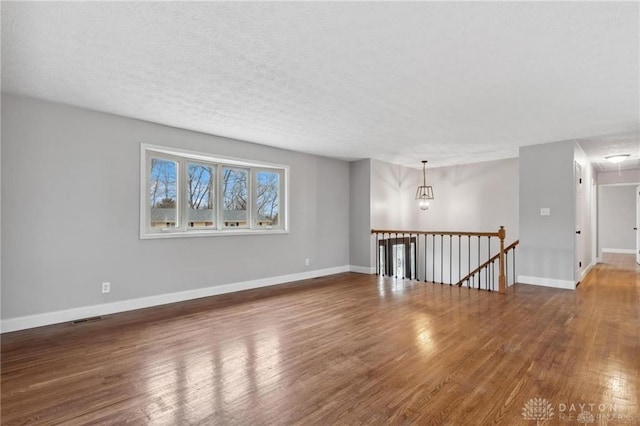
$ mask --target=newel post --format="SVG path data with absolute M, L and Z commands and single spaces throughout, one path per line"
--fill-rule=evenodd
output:
M 500 226 L 500 228 L 498 232 L 498 236 L 500 240 L 499 266 L 499 293 L 504 294 L 506 291 L 506 283 L 505 262 L 505 258 L 504 243 L 506 235 L 506 231 L 504 226 Z

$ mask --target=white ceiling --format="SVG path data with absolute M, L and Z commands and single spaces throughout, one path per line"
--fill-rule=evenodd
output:
M 598 156 L 615 151 L 620 138 L 637 159 L 640 131 L 639 4 L 635 2 L 483 3 L 288 3 L 64 2 L 22 3 L 2 2 L 2 90 L 252 142 L 345 159 L 372 158 L 417 167 L 427 158 L 434 167 L 518 156 L 518 146 L 571 139 L 585 139 L 585 152 Z

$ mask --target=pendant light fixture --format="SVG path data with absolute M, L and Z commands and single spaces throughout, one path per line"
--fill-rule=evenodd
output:
M 419 186 L 417 190 L 415 199 L 418 200 L 418 204 L 421 210 L 427 210 L 429 207 L 429 200 L 434 200 L 433 190 L 431 186 L 426 186 L 426 167 L 427 161 L 423 159 L 423 185 Z

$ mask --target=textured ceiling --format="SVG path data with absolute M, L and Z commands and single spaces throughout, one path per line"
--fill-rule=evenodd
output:
M 582 147 L 586 155 L 591 159 L 594 166 L 598 171 L 607 171 L 640 168 L 640 139 L 637 134 L 614 134 L 603 136 L 583 139 L 579 141 L 580 146 Z M 614 164 L 604 158 L 607 156 L 617 154 L 629 154 L 629 158 L 620 163 Z
M 346 159 L 373 158 L 416 167 L 426 158 L 433 167 L 517 156 L 518 146 L 571 139 L 588 138 L 591 145 L 607 147 L 612 139 L 595 135 L 625 135 L 637 147 L 639 131 L 639 4 L 582 2 L 472 3 L 302 3 L 62 2 L 22 3 L 2 2 L 2 90 L 262 144 Z M 586 152 L 608 153 L 607 149 L 586 148 Z

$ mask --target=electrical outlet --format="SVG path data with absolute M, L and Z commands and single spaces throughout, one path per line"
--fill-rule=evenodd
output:
M 102 285 L 102 292 L 103 294 L 110 293 L 110 282 L 103 282 Z
M 306 258 L 308 259 L 305 259 L 305 266 L 309 266 L 310 264 L 310 259 Z
M 550 208 L 541 208 L 540 211 L 540 215 L 543 216 L 550 216 Z

